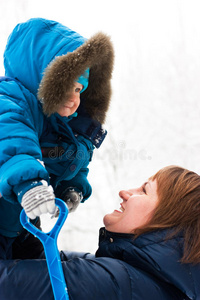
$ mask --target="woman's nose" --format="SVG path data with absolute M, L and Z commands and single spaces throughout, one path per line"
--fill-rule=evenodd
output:
M 125 190 L 121 190 L 119 193 L 120 198 L 126 201 L 127 201 L 130 196 L 130 194 Z

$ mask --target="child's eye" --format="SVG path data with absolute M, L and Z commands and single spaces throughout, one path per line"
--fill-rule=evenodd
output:
M 81 93 L 80 92 L 82 91 L 83 87 L 84 86 L 75 88 L 75 92 Z

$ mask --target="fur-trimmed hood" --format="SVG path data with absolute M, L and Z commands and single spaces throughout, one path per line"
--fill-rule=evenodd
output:
M 57 111 L 59 105 L 63 103 L 67 94 L 71 89 L 74 82 L 89 68 L 88 88 L 81 94 L 81 98 L 84 99 L 84 107 L 91 117 L 103 123 L 109 106 L 111 95 L 111 80 L 114 58 L 113 47 L 109 37 L 103 33 L 98 33 L 87 40 L 75 32 L 57 22 L 41 19 L 32 19 L 24 23 L 18 24 L 9 38 L 4 56 L 4 63 L 7 76 L 16 78 L 37 97 L 43 104 L 43 112 L 49 116 Z

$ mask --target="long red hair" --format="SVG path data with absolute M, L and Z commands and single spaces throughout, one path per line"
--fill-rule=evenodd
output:
M 181 232 L 184 236 L 184 253 L 181 262 L 186 263 L 200 263 L 200 176 L 192 171 L 176 166 L 169 166 L 160 170 L 149 179 L 157 181 L 157 192 L 159 201 L 151 219 L 148 223 L 135 231 L 136 236 L 150 231 L 168 228 L 173 228 L 174 230 L 172 235 L 175 235 Z

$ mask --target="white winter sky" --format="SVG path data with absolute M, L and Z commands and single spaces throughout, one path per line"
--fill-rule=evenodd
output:
M 105 214 L 119 207 L 118 190 L 130 188 L 140 184 L 164 165 L 177 164 L 200 173 L 200 86 L 200 2 L 192 0 L 127 0 L 121 1 L 105 0 L 97 1 L 87 0 L 83 1 L 43 0 L 0 0 L 0 57 L 2 57 L 8 36 L 16 24 L 33 17 L 40 17 L 52 19 L 60 22 L 88 38 L 98 31 L 102 31 L 110 35 L 115 49 L 115 65 L 112 82 L 113 88 L 112 102 L 105 127 L 109 130 L 108 136 L 100 149 L 96 151 L 90 167 L 89 178 L 93 188 L 93 196 L 78 208 L 77 212 L 69 216 L 59 240 L 60 247 L 79 251 L 90 251 L 94 252 L 97 247 L 99 227 L 103 226 L 102 219 Z M 1 76 L 3 73 L 3 57 L 0 61 Z

